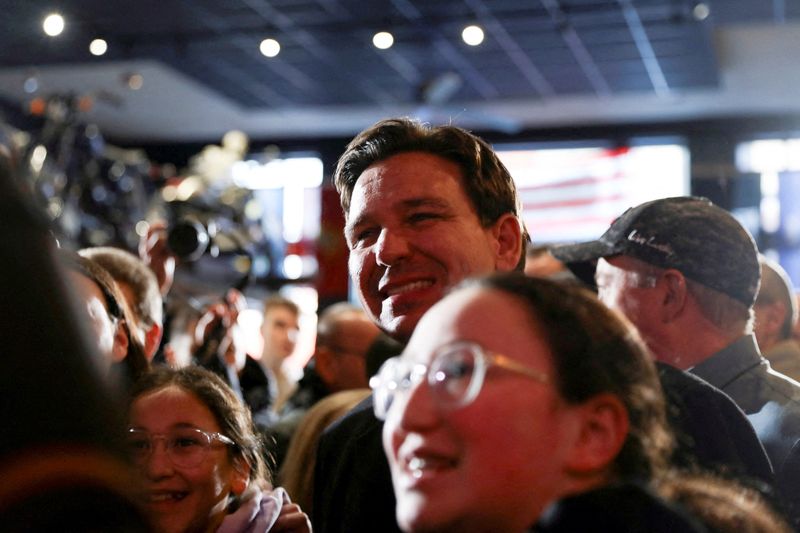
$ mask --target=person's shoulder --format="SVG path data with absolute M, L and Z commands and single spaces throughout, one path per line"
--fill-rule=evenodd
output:
M 759 377 L 765 384 L 769 394 L 773 400 L 777 401 L 796 416 L 800 416 L 800 383 L 789 377 L 777 371 L 773 370 L 765 359 L 765 364 L 759 366 Z
M 382 422 L 375 417 L 373 409 L 373 402 L 372 395 L 369 395 L 343 416 L 326 428 L 320 438 L 319 449 L 322 450 L 332 446 L 339 448 L 345 443 L 357 440 L 365 435 L 376 431 L 380 432 L 382 428 Z
M 708 392 L 712 393 L 718 390 L 707 382 L 695 375 L 662 362 L 656 362 L 656 366 L 662 386 L 670 386 L 670 388 L 680 391 L 688 390 L 691 391 Z
M 684 371 L 661 362 L 656 364 L 662 387 L 667 395 L 674 392 L 680 396 L 685 404 L 696 404 L 707 408 L 714 407 L 732 407 L 739 411 L 734 401 L 726 393 L 699 377 L 689 372 Z
M 611 531 L 622 533 L 699 533 L 707 531 L 701 523 L 682 509 L 657 496 L 653 491 L 638 484 L 627 483 L 604 487 L 565 498 L 547 508 L 531 533 L 606 532 Z

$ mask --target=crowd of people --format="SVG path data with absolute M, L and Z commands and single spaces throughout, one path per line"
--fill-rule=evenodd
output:
M 277 294 L 263 301 L 263 352 L 246 354 L 238 321 L 245 297 L 235 289 L 182 324 L 190 340 L 184 350 L 169 338 L 165 312 L 176 261 L 165 244 L 163 225 L 153 224 L 136 252 L 107 247 L 57 251 L 40 225 L 38 266 L 57 281 L 38 305 L 63 310 L 67 341 L 50 355 L 74 360 L 74 376 L 91 383 L 77 397 L 84 408 L 102 397 L 98 428 L 85 421 L 63 436 L 49 471 L 35 460 L 29 470 L 46 479 L 15 499 L 0 489 L 0 516 L 17 525 L 34 520 L 31 509 L 62 494 L 75 442 L 93 470 L 71 466 L 67 476 L 108 506 L 92 526 L 127 521 L 127 531 L 192 532 L 612 532 L 788 532 L 800 529 L 800 382 L 800 349 L 795 334 L 798 307 L 789 277 L 778 264 L 760 254 L 752 236 L 731 214 L 701 197 L 657 199 L 628 209 L 596 241 L 533 248 L 513 179 L 488 143 L 456 126 L 429 126 L 407 119 L 387 119 L 356 135 L 340 158 L 333 177 L 344 214 L 350 273 L 360 305 L 341 302 L 320 311 L 313 356 L 296 384 L 286 375 L 284 361 L 295 350 L 300 312 L 297 304 Z M 67 499 L 59 513 L 86 513 L 86 505 Z

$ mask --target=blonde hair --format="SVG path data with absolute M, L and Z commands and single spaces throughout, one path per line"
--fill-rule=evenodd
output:
M 355 389 L 335 393 L 323 399 L 313 406 L 304 416 L 291 439 L 285 460 L 278 475 L 278 480 L 294 501 L 308 514 L 312 514 L 314 477 L 317 445 L 321 434 L 329 425 L 340 418 L 370 394 L 370 389 Z

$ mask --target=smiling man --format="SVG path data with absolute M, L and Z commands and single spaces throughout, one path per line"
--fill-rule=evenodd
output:
M 340 161 L 335 178 L 347 219 L 345 234 L 350 253 L 349 269 L 365 308 L 391 336 L 408 340 L 421 316 L 442 297 L 447 289 L 464 278 L 477 274 L 512 270 L 521 263 L 522 235 L 515 189 L 510 177 L 489 146 L 457 128 L 423 129 L 411 122 L 386 121 L 356 139 Z M 404 128 L 408 138 L 395 140 L 396 146 L 368 140 L 371 135 L 385 135 Z M 451 146 L 458 139 L 462 146 Z
M 356 136 L 340 159 L 334 177 L 346 219 L 345 235 L 350 252 L 349 271 L 367 314 L 394 339 L 406 342 L 424 313 L 443 297 L 447 290 L 469 276 L 521 269 L 524 265 L 524 242 L 528 239 L 520 220 L 520 207 L 512 178 L 489 145 L 468 132 L 452 126 L 428 127 L 409 119 L 391 119 L 380 122 Z M 381 446 L 381 424 L 373 415 L 371 397 L 323 435 L 319 449 L 315 479 L 314 530 L 320 532 L 389 532 L 398 530 L 394 517 L 394 501 L 388 467 Z

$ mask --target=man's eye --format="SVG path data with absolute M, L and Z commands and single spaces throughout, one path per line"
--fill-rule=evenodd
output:
M 374 239 L 375 235 L 377 234 L 377 230 L 374 228 L 365 228 L 367 229 L 362 229 L 354 233 L 353 243 L 360 243 Z
M 438 213 L 428 212 L 416 212 L 408 215 L 408 221 L 412 223 L 417 223 L 440 218 L 440 215 Z

